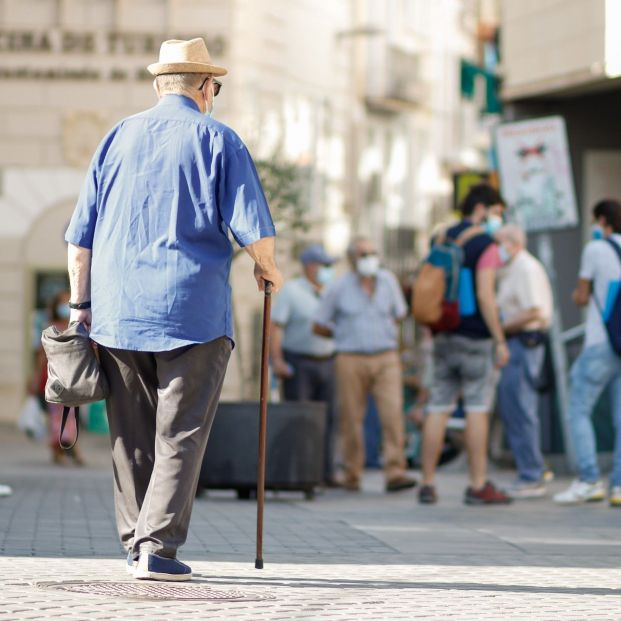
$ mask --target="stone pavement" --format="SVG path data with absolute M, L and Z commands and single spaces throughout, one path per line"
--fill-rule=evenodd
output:
M 265 518 L 264 571 L 254 570 L 255 502 L 236 500 L 231 492 L 212 492 L 196 501 L 189 538 L 180 555 L 192 565 L 196 578 L 192 583 L 179 585 L 133 581 L 125 572 L 123 554 L 115 534 L 107 438 L 83 434 L 82 446 L 89 465 L 85 468 L 50 466 L 44 446 L 31 443 L 10 428 L 0 426 L 0 483 L 8 483 L 15 489 L 12 497 L 0 498 L 0 620 L 43 619 L 161 619 L 173 614 L 176 619 L 290 620 L 469 619 L 621 619 L 620 513 L 604 504 L 567 508 L 555 507 L 549 499 L 521 502 L 509 507 L 480 508 L 464 506 L 461 501 L 465 477 L 459 464 L 443 470 L 439 478 L 440 504 L 430 507 L 417 505 L 414 492 L 385 496 L 379 472 L 367 472 L 361 495 L 329 490 L 309 503 L 297 494 L 268 495 Z M 509 481 L 511 472 L 494 472 L 495 481 Z M 567 483 L 565 479 L 550 485 L 553 492 Z

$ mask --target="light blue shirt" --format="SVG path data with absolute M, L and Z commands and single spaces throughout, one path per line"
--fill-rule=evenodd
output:
M 272 320 L 283 327 L 283 335 L 282 348 L 293 353 L 312 356 L 331 356 L 334 352 L 334 343 L 332 339 L 318 336 L 312 333 L 313 320 L 320 306 L 320 294 L 305 276 L 287 281 L 276 297 L 272 311 Z
M 242 247 L 275 234 L 275 229 L 252 159 L 239 137 L 228 127 L 201 113 L 193 100 L 179 95 L 167 95 L 153 108 L 123 120 L 108 133 L 95 153 L 65 238 L 67 242 L 92 250 L 91 287 L 93 340 L 107 347 L 143 351 L 165 351 L 191 344 L 208 342 L 223 336 L 233 337 L 229 275 L 233 252 L 229 231 Z
M 315 317 L 315 322 L 333 330 L 337 352 L 362 353 L 369 354 L 398 349 L 398 329 L 396 321 L 404 318 L 407 313 L 407 307 L 402 291 L 396 278 L 390 271 L 381 269 L 376 276 L 376 287 L 372 297 L 362 288 L 358 274 L 349 272 L 330 285 L 322 297 L 320 308 Z

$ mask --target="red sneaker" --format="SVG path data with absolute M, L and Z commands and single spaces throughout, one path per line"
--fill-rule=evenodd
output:
M 485 485 L 479 490 L 475 490 L 471 487 L 467 487 L 464 498 L 464 503 L 470 505 L 506 504 L 510 504 L 513 500 L 511 497 L 495 487 L 490 481 L 487 481 Z

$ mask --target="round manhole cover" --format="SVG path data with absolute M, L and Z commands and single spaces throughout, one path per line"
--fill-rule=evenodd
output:
M 231 601 L 257 601 L 275 598 L 273 596 L 250 593 L 244 593 L 237 590 L 227 590 L 213 587 L 203 584 L 188 584 L 184 585 L 169 583 L 143 582 L 114 582 L 98 581 L 94 582 L 76 581 L 65 581 L 61 582 L 40 582 L 36 583 L 37 588 L 51 590 L 119 598 L 125 598 L 157 600 L 190 600 Z

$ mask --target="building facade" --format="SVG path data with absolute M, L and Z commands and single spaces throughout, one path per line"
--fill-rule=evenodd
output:
M 476 107 L 459 99 L 459 61 L 476 55 L 476 19 L 479 3 L 465 0 L 336 0 L 330 3 L 299 0 L 0 0 L 0 380 L 1 418 L 12 420 L 16 417 L 32 372 L 32 358 L 50 294 L 66 283 L 66 249 L 63 236 L 92 153 L 105 132 L 120 119 L 154 104 L 155 98 L 146 66 L 156 59 L 162 39 L 205 36 L 213 59 L 230 70 L 215 106 L 215 117 L 235 128 L 257 159 L 290 161 L 301 171 L 303 204 L 309 239 L 323 239 L 330 251 L 342 256 L 352 234 L 371 235 L 385 251 L 387 264 L 398 271 L 410 270 L 425 244 L 429 227 L 450 209 L 451 171 L 467 162 L 476 131 Z M 237 320 L 238 354 L 233 358 L 223 393 L 226 399 L 255 397 L 258 365 L 258 321 L 261 305 L 249 260 L 242 254 L 233 263 L 233 286 Z M 290 243 L 280 244 L 284 273 L 294 272 Z
M 607 197 L 621 198 L 621 134 L 616 131 L 621 94 L 621 4 L 613 0 L 563 0 L 558 2 L 520 3 L 503 0 L 501 24 L 503 95 L 506 121 L 561 115 L 566 123 L 579 215 L 579 226 L 551 233 L 554 250 L 558 297 L 565 329 L 579 324 L 582 318 L 580 311 L 571 303 L 571 292 L 575 283 L 581 246 L 589 239 L 592 207 L 597 200 Z M 531 239 L 534 246 L 539 242 L 536 235 Z

